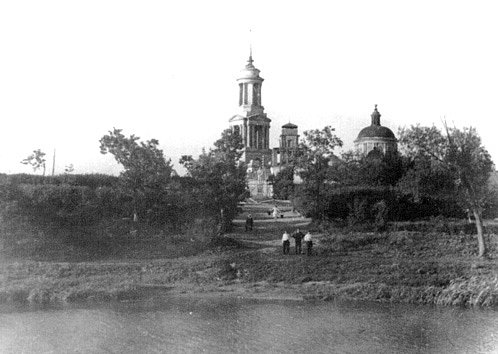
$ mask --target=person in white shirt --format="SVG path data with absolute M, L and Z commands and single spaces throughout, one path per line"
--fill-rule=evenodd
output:
M 307 249 L 307 254 L 308 256 L 312 255 L 312 246 L 313 246 L 311 233 L 308 231 L 304 237 L 304 241 L 306 245 Z
M 289 254 L 290 248 L 290 240 L 289 235 L 286 230 L 284 233 L 282 237 L 283 252 L 284 256 L 285 254 Z
M 279 211 L 277 207 L 278 206 L 274 206 L 272 214 L 273 218 L 276 220 L 278 216 Z

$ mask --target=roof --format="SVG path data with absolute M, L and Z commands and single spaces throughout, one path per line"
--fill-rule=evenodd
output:
M 383 126 L 377 125 L 370 125 L 370 126 L 363 128 L 358 135 L 357 139 L 368 138 L 377 138 L 396 139 L 396 138 L 393 132 L 388 128 Z
M 282 128 L 286 128 L 293 129 L 298 128 L 298 126 L 289 122 L 289 123 L 286 124 L 282 126 Z
M 387 127 L 381 126 L 380 119 L 381 115 L 378 111 L 376 103 L 374 111 L 371 115 L 371 125 L 361 130 L 357 138 L 357 140 L 368 138 L 379 138 L 383 139 L 396 140 L 394 133 Z
M 245 67 L 241 70 L 240 74 L 237 80 L 242 80 L 246 79 L 260 81 L 264 81 L 262 80 L 264 79 L 259 76 L 260 72 L 260 70 L 258 69 L 252 64 L 253 62 L 252 56 L 250 56 L 248 62 Z

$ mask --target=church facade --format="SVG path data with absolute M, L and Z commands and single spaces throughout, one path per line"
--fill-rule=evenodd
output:
M 260 71 L 254 65 L 251 53 L 245 66 L 241 71 L 236 80 L 239 88 L 238 107 L 238 112 L 228 120 L 231 130 L 239 133 L 242 137 L 244 147 L 241 159 L 247 166 L 247 173 L 248 185 L 251 197 L 256 198 L 273 198 L 273 186 L 267 181 L 271 175 L 275 175 L 286 167 L 293 164 L 297 156 L 299 145 L 299 139 L 298 126 L 289 122 L 281 127 L 281 132 L 278 147 L 270 148 L 270 126 L 271 120 L 264 111 L 262 103 L 262 85 L 264 80 L 260 75 Z M 355 147 L 361 154 L 368 155 L 379 153 L 383 154 L 397 150 L 397 139 L 389 128 L 380 125 L 380 115 L 375 104 L 375 109 L 371 116 L 371 125 L 361 130 L 355 142 Z

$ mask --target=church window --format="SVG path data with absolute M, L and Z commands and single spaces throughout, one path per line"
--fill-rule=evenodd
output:
M 263 147 L 262 142 L 263 144 L 262 135 L 262 128 L 263 127 L 259 126 L 257 128 L 257 148 L 259 149 L 263 149 Z
M 259 105 L 259 84 L 255 83 L 253 86 L 253 104 L 255 105 Z

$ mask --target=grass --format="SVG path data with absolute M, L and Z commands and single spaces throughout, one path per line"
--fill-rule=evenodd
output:
M 309 221 L 289 211 L 285 211 L 285 218 L 274 220 L 267 215 L 268 205 L 249 204 L 244 207 L 245 211 L 235 223 L 235 230 L 229 236 L 210 243 L 200 238 L 173 237 L 159 234 L 152 234 L 114 245 L 113 253 L 101 253 L 58 245 L 48 252 L 47 245 L 19 245 L 16 252 L 0 262 L 0 302 L 68 302 L 93 300 L 100 301 L 130 299 L 146 296 L 153 287 L 159 290 L 209 292 L 233 291 L 234 287 L 248 294 L 271 292 L 277 290 L 290 291 L 306 299 L 329 299 L 337 297 L 352 299 L 446 305 L 497 307 L 498 303 L 498 267 L 495 260 L 498 255 L 498 236 L 488 235 L 489 259 L 477 260 L 476 242 L 473 235 L 433 232 L 399 231 L 384 234 L 366 233 L 319 233 L 312 230 L 316 244 L 314 256 L 294 255 L 293 241 L 290 255 L 282 255 L 280 237 L 284 230 L 291 231 L 298 227 L 306 230 Z M 255 218 L 255 231 L 244 232 L 244 218 L 250 212 Z

